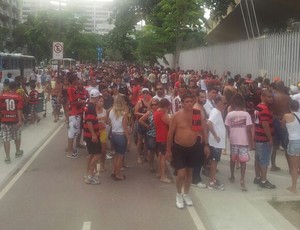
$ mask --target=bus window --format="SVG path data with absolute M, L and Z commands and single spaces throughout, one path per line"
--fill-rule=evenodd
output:
M 9 69 L 9 59 L 5 57 L 3 58 L 2 59 L 2 69 L 4 70 Z
M 13 59 L 11 60 L 12 64 L 12 69 L 19 69 L 19 60 L 17 59 Z

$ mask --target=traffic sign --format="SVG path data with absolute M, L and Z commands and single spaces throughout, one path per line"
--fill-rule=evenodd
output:
M 63 42 L 53 42 L 53 59 L 57 59 L 62 60 L 63 58 Z
M 98 47 L 97 50 L 97 57 L 98 61 L 102 61 L 103 49 L 102 47 Z

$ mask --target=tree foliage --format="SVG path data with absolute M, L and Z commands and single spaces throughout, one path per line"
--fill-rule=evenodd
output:
M 188 43 L 184 43 L 186 38 L 196 41 L 198 40 L 190 38 L 192 37 L 196 38 L 199 34 L 203 35 L 200 31 L 204 23 L 204 10 L 202 0 L 117 0 L 117 9 L 114 16 L 115 28 L 112 32 L 112 44 L 119 49 L 125 58 L 122 42 L 128 37 L 133 38 L 136 45 L 135 58 L 141 62 L 146 61 L 152 64 L 155 59 L 162 56 L 167 52 L 171 52 L 175 54 L 175 65 L 178 64 L 180 50 L 183 44 L 188 48 Z M 142 20 L 146 21 L 146 26 L 140 31 L 136 31 L 135 24 Z M 133 50 L 133 47 L 126 47 L 129 49 Z
M 83 33 L 83 27 L 84 19 L 79 17 L 74 16 L 74 12 L 66 12 L 62 13 L 57 11 L 46 11 L 44 12 L 40 12 L 35 16 L 29 16 L 26 22 L 18 25 L 16 29 L 13 32 L 14 43 L 15 45 L 11 51 L 15 51 L 20 47 L 26 47 L 28 54 L 35 56 L 38 61 L 48 60 L 52 58 L 52 43 L 55 41 L 60 41 L 64 42 L 64 57 L 72 57 L 83 62 L 96 62 L 97 60 L 96 48 L 105 46 L 106 44 L 103 37 L 97 34 L 93 34 Z
M 235 5 L 235 0 L 204 0 L 204 1 L 206 8 L 210 9 L 211 11 L 211 15 L 213 19 L 219 19 L 226 15 L 228 7 L 231 5 Z

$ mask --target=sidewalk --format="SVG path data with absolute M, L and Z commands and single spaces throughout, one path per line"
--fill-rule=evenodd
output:
M 247 163 L 245 181 L 248 191 L 246 192 L 241 191 L 239 184 L 240 174 L 240 170 L 236 170 L 235 175 L 235 183 L 230 183 L 228 178 L 230 177 L 229 155 L 221 155 L 221 161 L 218 166 L 219 172 L 216 177 L 225 185 L 225 191 L 217 191 L 192 187 L 191 193 L 194 198 L 196 211 L 200 210 L 200 216 L 207 229 L 230 230 L 240 229 L 247 230 L 259 229 L 268 230 L 287 230 L 297 229 L 289 222 L 276 210 L 267 202 L 272 201 L 289 201 L 300 200 L 300 194 L 292 194 L 286 189 L 291 183 L 291 179 L 288 170 L 286 159 L 283 151 L 278 151 L 276 162 L 281 169 L 277 172 L 268 171 L 268 179 L 278 187 L 272 190 L 263 189 L 253 183 L 254 175 L 254 153 L 252 150 L 251 155 L 251 161 Z M 208 183 L 208 177 L 201 175 L 203 181 Z
M 46 117 L 41 116 L 44 114 L 40 113 L 41 117 L 41 122 L 34 124 L 26 125 L 22 128 L 21 141 L 21 148 L 24 152 L 23 156 L 19 158 L 15 158 L 15 145 L 13 141 L 11 141 L 11 151 L 10 149 L 11 163 L 7 164 L 4 162 L 5 156 L 4 148 L 1 140 L 0 147 L 0 188 L 2 188 L 10 178 L 13 175 L 18 172 L 18 171 L 27 161 L 31 156 L 47 139 L 50 135 L 52 133 L 62 125 L 63 125 L 63 121 L 61 120 L 57 123 L 53 123 L 53 118 L 51 113 L 51 109 L 48 109 L 47 112 Z M 51 106 L 48 102 L 47 108 L 51 108 Z

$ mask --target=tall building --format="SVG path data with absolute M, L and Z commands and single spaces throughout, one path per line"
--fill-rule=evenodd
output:
M 114 28 L 113 24 L 109 23 L 109 20 L 112 14 L 113 10 L 113 1 L 111 0 L 87 0 L 83 1 L 77 0 L 69 0 L 68 5 L 72 5 L 78 10 L 79 8 L 81 13 L 86 19 L 85 28 L 85 32 L 91 32 L 101 34 L 106 34 Z
M 3 28 L 8 29 L 9 33 L 8 40 L 11 35 L 12 31 L 21 20 L 21 4 L 20 0 L 1 0 L 0 3 L 0 28 Z
M 74 14 L 80 13 L 86 20 L 85 27 L 85 32 L 91 32 L 101 34 L 105 34 L 114 28 L 114 25 L 109 23 L 109 19 L 111 16 L 113 8 L 113 0 L 52 0 L 54 1 L 46 0 L 23 0 L 22 18 L 22 22 L 26 22 L 28 15 L 35 15 L 39 10 L 44 9 L 54 9 L 58 8 L 62 11 L 65 7 L 70 10 L 74 10 Z M 1 0 L 4 1 L 9 1 L 7 0 Z
M 36 15 L 38 11 L 52 8 L 64 2 L 63 0 L 52 1 L 48 0 L 22 0 L 22 15 L 21 13 L 22 22 L 25 22 L 27 19 L 28 15 Z

